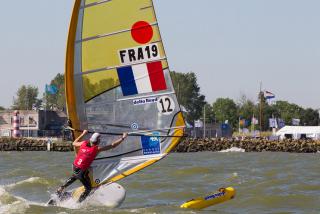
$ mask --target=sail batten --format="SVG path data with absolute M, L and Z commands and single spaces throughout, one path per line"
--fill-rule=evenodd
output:
M 75 75 L 83 75 L 92 73 L 96 73 L 97 72 L 111 70 L 116 69 L 127 66 L 128 65 L 120 65 L 122 66 L 116 66 L 108 67 L 93 69 L 94 70 L 83 71 L 82 73 L 78 73 Z M 159 60 L 154 60 L 142 62 L 136 63 L 131 64 L 131 65 L 135 65 L 144 64 L 145 62 L 149 62 L 162 61 L 167 59 L 166 57 L 162 57 L 162 58 L 157 59 Z M 164 68 L 162 69 L 164 70 L 168 68 L 166 67 Z
M 90 8 L 88 7 L 98 6 L 96 5 L 107 3 L 113 1 L 111 0 L 101 0 L 101 1 L 88 4 L 85 5 L 81 7 L 81 9 Z
M 149 97 L 151 96 L 147 95 L 140 95 L 142 96 L 130 97 L 118 99 L 116 100 L 120 102 L 121 101 L 125 101 L 129 100 L 138 99 Z M 175 94 L 175 92 L 174 92 L 170 91 L 172 92 L 158 93 L 157 96 L 170 95 Z
M 153 6 L 151 5 L 152 6 L 148 6 L 140 8 L 140 10 L 152 9 Z
M 110 144 L 124 132 L 130 133 L 128 138 L 119 146 L 113 150 L 101 153 L 92 164 L 93 187 L 121 179 L 138 171 L 164 158 L 177 144 L 184 135 L 183 129 L 185 125 L 177 98 L 172 83 L 168 64 L 152 2 L 151 0 L 75 0 L 75 5 L 69 32 L 66 73 L 67 103 L 69 115 L 74 129 L 79 130 L 87 129 L 91 131 L 102 133 L 102 144 L 106 145 Z
M 80 43 L 85 42 L 92 40 L 98 39 L 106 37 L 112 36 L 123 33 L 131 32 L 131 29 L 125 29 L 123 30 L 122 30 L 114 32 L 98 35 L 86 38 L 79 40 L 76 41 L 76 43 Z M 150 24 L 150 26 L 154 26 L 159 24 L 157 22 L 155 23 Z M 139 28 L 144 28 L 142 27 L 141 27 Z

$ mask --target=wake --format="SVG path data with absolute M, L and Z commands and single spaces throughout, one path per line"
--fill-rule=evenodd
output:
M 48 186 L 49 182 L 42 178 L 38 177 L 32 177 L 27 179 L 9 184 L 7 185 L 0 185 L 0 214 L 15 213 L 25 213 L 32 205 L 36 206 L 45 207 L 49 207 L 46 203 L 28 200 L 28 199 L 10 193 L 10 190 L 14 189 L 26 184 L 44 184 Z M 86 203 L 82 203 L 82 204 L 77 203 L 71 199 L 71 200 L 64 201 L 64 202 L 58 205 L 61 207 L 71 209 L 78 209 L 88 205 Z M 51 194 L 51 196 L 55 195 L 56 194 Z
M 236 147 L 231 147 L 231 148 L 224 150 L 218 151 L 222 153 L 233 152 L 245 152 L 245 149 L 240 148 Z
M 120 206 L 125 199 L 126 193 L 125 189 L 120 185 L 116 183 L 113 183 L 109 185 L 102 186 L 95 191 L 94 194 L 89 195 L 83 203 L 79 203 L 71 197 L 63 201 L 60 201 L 55 193 L 50 193 L 46 189 L 42 190 L 49 193 L 48 197 L 48 201 L 51 198 L 56 199 L 57 203 L 55 206 L 70 209 L 81 209 L 89 207 L 105 207 L 112 208 Z M 50 207 L 46 202 L 42 202 L 32 201 L 27 199 L 20 196 L 14 195 L 11 191 L 21 188 L 25 185 L 32 184 L 40 184 L 44 185 L 49 186 L 49 182 L 43 178 L 37 177 L 31 177 L 20 181 L 5 185 L 0 185 L 0 214 L 9 213 L 25 213 L 31 206 Z

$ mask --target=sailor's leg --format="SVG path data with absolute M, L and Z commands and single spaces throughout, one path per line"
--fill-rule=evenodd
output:
M 66 182 L 61 186 L 60 186 L 56 192 L 58 196 L 60 196 L 64 190 L 64 189 L 70 185 L 75 181 L 78 179 L 73 175 L 69 178 L 68 178 Z
M 80 203 L 81 202 L 88 196 L 91 191 L 92 187 L 91 186 L 91 182 L 89 176 L 88 177 L 89 171 L 87 170 L 84 172 L 83 173 L 79 179 L 84 186 L 85 187 L 85 191 L 83 192 L 79 198 L 78 202 Z
M 69 186 L 78 179 L 77 178 L 75 175 L 73 175 L 65 182 L 64 186 L 63 184 L 62 186 L 64 189 Z
M 73 183 L 78 179 L 77 176 L 81 170 L 75 167 L 73 167 L 73 175 L 67 179 L 65 183 L 61 186 L 60 187 L 57 191 L 56 193 L 59 195 L 61 195 L 61 194 L 65 188 L 69 186 Z

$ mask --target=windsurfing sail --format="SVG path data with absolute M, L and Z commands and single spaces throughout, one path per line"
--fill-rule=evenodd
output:
M 76 0 L 73 11 L 70 26 L 67 46 L 65 82 L 68 115 L 74 129 L 79 130 L 86 129 L 104 134 L 101 140 L 104 145 L 110 144 L 124 132 L 128 132 L 129 136 L 121 145 L 111 151 L 103 152 L 93 161 L 92 168 L 93 185 L 96 186 L 121 179 L 146 167 L 165 157 L 178 143 L 184 132 L 185 123 L 175 94 L 171 79 L 166 56 L 161 38 L 152 0 Z M 76 138 L 80 133 L 74 132 Z

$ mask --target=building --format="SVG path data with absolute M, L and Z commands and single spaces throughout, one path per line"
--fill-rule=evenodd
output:
M 60 137 L 64 136 L 64 132 L 63 127 L 66 123 L 67 117 L 65 113 L 61 111 L 32 110 L 19 110 L 19 115 L 20 135 L 23 137 Z M 0 112 L 0 136 L 12 136 L 13 130 L 13 122 L 14 110 L 5 110 Z
M 320 126 L 285 126 L 276 132 L 276 136 L 278 136 L 281 140 L 286 139 L 308 139 L 319 140 L 320 138 Z

